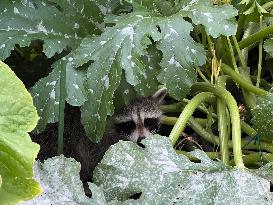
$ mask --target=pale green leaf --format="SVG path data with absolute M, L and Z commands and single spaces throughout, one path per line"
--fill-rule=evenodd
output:
M 212 4 L 212 1 L 202 0 L 194 0 L 196 1 L 192 1 L 188 4 L 184 6 L 180 12 L 184 15 L 189 17 L 191 18 L 193 23 L 197 25 L 201 24 L 204 25 L 206 32 L 214 38 L 216 38 L 222 35 L 228 36 L 235 35 L 237 30 L 237 23 L 235 17 L 236 15 L 237 17 L 238 11 L 234 7 L 230 5 L 226 5 L 218 6 Z
M 253 115 L 252 124 L 253 122 L 253 127 L 262 138 L 262 139 L 270 141 L 272 141 L 273 131 L 273 94 L 271 93 L 270 93 L 265 96 L 259 96 L 257 99 L 257 103 L 256 108 L 252 111 Z
M 80 163 L 71 158 L 65 158 L 63 155 L 51 158 L 44 161 L 44 163 L 36 162 L 35 165 L 35 177 L 40 183 L 44 190 L 43 194 L 39 196 L 32 200 L 23 203 L 20 205 L 36 205 L 40 204 L 65 205 L 69 204 L 70 205 L 107 205 L 101 188 L 96 186 L 95 184 L 89 184 L 92 191 L 92 198 L 87 197 L 84 192 L 82 183 L 79 176 L 80 168 Z
M 178 100 L 182 100 L 186 95 L 189 91 L 191 86 L 196 80 L 195 66 L 203 65 L 206 61 L 205 51 L 202 46 L 194 41 L 189 34 L 192 29 L 193 29 L 192 25 L 181 18 L 181 16 L 175 15 L 169 17 L 164 21 L 160 22 L 160 26 L 163 37 L 164 38 L 158 42 L 158 47 L 163 53 L 163 58 L 161 62 L 162 71 L 158 77 L 159 81 L 165 84 L 168 89 L 169 94 L 173 97 Z
M 111 18 L 106 21 L 111 22 L 116 22 L 116 25 L 112 27 L 106 28 L 104 33 L 98 37 L 84 39 L 80 46 L 73 54 L 76 66 L 81 66 L 91 61 L 95 61 L 89 66 L 87 73 L 87 79 L 88 99 L 81 108 L 82 118 L 86 133 L 94 142 L 98 142 L 103 134 L 107 115 L 111 115 L 114 109 L 112 100 L 114 92 L 117 88 L 120 82 L 122 68 L 125 72 L 126 81 L 132 85 L 136 86 L 140 91 L 145 84 L 146 86 L 147 78 L 146 66 L 141 56 L 145 55 L 147 46 L 152 43 L 148 36 L 151 36 L 154 40 L 158 40 L 161 36 L 156 26 L 156 22 L 161 19 L 150 15 L 150 13 L 138 12 Z
M 4 59 L 8 57 L 15 44 L 19 44 L 21 46 L 27 46 L 30 44 L 31 40 L 40 39 L 44 41 L 44 53 L 49 57 L 53 56 L 55 53 L 59 53 L 67 47 L 76 48 L 80 43 L 83 37 L 93 34 L 100 33 L 101 28 L 102 16 L 99 9 L 93 1 L 85 0 L 81 1 L 73 0 L 58 0 L 56 5 L 48 1 L 22 1 L 18 0 L 12 1 L 6 0 L 2 0 L 0 8 L 0 59 Z
M 145 148 L 142 148 L 131 142 L 120 142 L 111 147 L 107 152 L 102 161 L 95 170 L 94 177 L 95 184 L 103 185 L 106 199 L 108 201 L 115 199 L 121 200 L 123 205 L 132 204 L 136 205 L 151 204 L 164 205 L 168 204 L 207 205 L 213 204 L 218 205 L 242 204 L 263 204 L 267 205 L 272 204 L 273 198 L 270 189 L 270 182 L 252 173 L 246 169 L 242 170 L 231 169 L 225 166 L 220 162 L 211 161 L 204 152 L 197 150 L 191 153 L 196 157 L 201 160 L 201 163 L 196 163 L 189 161 L 186 157 L 176 154 L 168 138 L 159 136 L 154 136 L 143 141 Z M 134 193 L 141 193 L 140 199 L 135 200 L 129 199 Z
M 273 58 L 273 38 L 269 39 L 268 39 L 264 42 L 264 46 L 263 46 L 265 51 Z
M 39 132 L 43 131 L 48 123 L 53 123 L 58 121 L 59 109 L 60 85 L 60 70 L 66 67 L 66 101 L 70 104 L 74 106 L 81 106 L 87 99 L 87 95 L 84 83 L 85 83 L 86 73 L 85 69 L 78 70 L 74 68 L 72 59 L 69 55 L 58 61 L 53 65 L 54 69 L 48 76 L 39 80 L 30 90 L 33 97 L 34 105 L 36 106 L 40 119 L 36 127 L 36 131 Z
M 22 83 L 11 70 L 8 66 L 0 61 L 0 97 L 0 157 L 0 173 L 2 184 L 0 188 L 0 204 L 14 204 L 23 200 L 30 199 L 41 193 L 41 189 L 38 183 L 33 178 L 33 164 L 39 150 L 39 146 L 32 142 L 27 132 L 30 132 L 37 125 L 38 117 L 35 107 L 33 105 L 31 96 L 27 91 Z

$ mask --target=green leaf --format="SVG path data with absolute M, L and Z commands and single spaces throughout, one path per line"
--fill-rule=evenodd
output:
M 232 204 L 271 204 L 273 198 L 270 192 L 270 185 L 269 181 L 254 174 L 246 170 L 237 170 L 226 167 L 220 162 L 210 160 L 206 154 L 200 150 L 196 150 L 192 153 L 196 158 L 200 159 L 201 163 L 194 163 L 184 156 L 176 154 L 168 138 L 156 135 L 142 141 L 146 148 L 142 148 L 131 142 L 120 142 L 112 146 L 106 153 L 102 161 L 95 170 L 94 177 L 94 182 L 98 185 L 103 185 L 105 196 L 107 201 L 114 199 L 124 201 L 123 205 L 126 204 L 156 204 L 160 205 L 171 204 L 187 204 L 191 205 L 202 204 L 224 204 L 228 205 L 232 200 Z M 142 192 L 138 200 L 129 199 L 133 194 Z
M 66 94 L 67 92 L 66 101 L 73 106 L 81 106 L 87 99 L 87 94 L 85 86 L 86 71 L 83 69 L 75 69 L 73 65 L 73 58 L 69 55 L 58 61 L 53 65 L 54 69 L 48 76 L 39 80 L 30 90 L 33 97 L 34 105 L 36 106 L 40 119 L 36 127 L 36 131 L 39 132 L 43 131 L 48 123 L 53 123 L 58 121 L 59 109 L 60 85 L 60 69 L 67 67 L 66 68 Z
M 206 61 L 205 51 L 202 46 L 194 41 L 189 34 L 193 28 L 190 23 L 186 22 L 182 17 L 177 15 L 176 14 L 159 23 L 163 37 L 159 42 L 157 47 L 163 52 L 163 58 L 161 62 L 161 66 L 163 69 L 158 78 L 160 82 L 165 84 L 168 89 L 169 94 L 173 97 L 178 100 L 182 100 L 188 93 L 192 84 L 196 81 L 196 75 L 194 66 L 199 66 L 203 65 Z
M 183 16 L 176 16 L 167 18 L 158 16 L 148 12 L 134 12 L 127 15 L 107 17 L 106 23 L 115 23 L 115 26 L 106 28 L 104 33 L 100 37 L 87 38 L 82 42 L 80 47 L 72 54 L 75 61 L 75 66 L 81 66 L 89 62 L 93 62 L 89 67 L 87 73 L 87 78 L 89 94 L 88 100 L 82 108 L 82 123 L 84 124 L 87 135 L 95 142 L 99 141 L 104 131 L 106 117 L 113 112 L 112 96 L 120 82 L 121 68 L 125 71 L 126 82 L 134 86 L 139 93 L 146 94 L 154 90 L 148 91 L 148 88 L 155 89 L 157 82 L 154 76 L 158 73 L 158 69 L 148 70 L 146 64 L 148 58 L 150 58 L 147 49 L 148 45 L 151 45 L 151 38 L 155 41 L 160 41 L 158 48 L 162 50 L 164 59 L 161 63 L 168 68 L 170 66 L 165 64 L 173 58 L 169 53 L 176 55 L 174 61 L 180 62 L 178 68 L 171 67 L 168 73 L 177 73 L 182 75 L 176 75 L 175 80 L 170 80 L 170 75 L 166 78 L 159 78 L 161 82 L 166 83 L 171 95 L 180 100 L 187 91 L 196 78 L 192 65 L 201 65 L 205 63 L 205 53 L 201 45 L 195 43 L 189 35 L 192 28 L 190 24 L 183 20 Z M 185 85 L 189 85 L 185 89 L 184 93 L 179 92 Z M 153 60 L 154 67 L 158 67 Z M 184 50 L 188 45 L 188 50 Z M 159 33 L 158 25 L 161 31 Z M 181 53 L 186 55 L 182 57 Z M 164 38 L 161 37 L 164 33 Z
M 118 109 L 129 104 L 137 95 L 137 94 L 133 86 L 131 85 L 126 81 L 124 72 L 122 72 L 121 80 L 119 85 L 114 94 L 114 98 L 113 101 L 115 109 Z
M 269 95 L 263 96 L 259 96 L 257 99 L 257 103 L 256 108 L 252 111 L 253 115 L 252 124 L 253 122 L 253 127 L 257 132 L 257 133 L 261 135 L 262 139 L 265 140 L 272 141 L 273 131 L 273 94 L 271 93 L 267 94 Z
M 94 2 L 87 0 L 80 1 L 74 0 L 66 1 L 68 0 L 61 0 L 55 1 L 57 4 L 47 1 L 23 1 L 17 0 L 13 1 L 5 0 L 1 0 L 0 17 L 0 59 L 4 59 L 8 57 L 15 44 L 19 44 L 21 46 L 28 46 L 32 40 L 39 39 L 44 40 L 44 44 L 43 46 L 44 52 L 48 57 L 52 57 L 55 53 L 59 53 L 67 47 L 76 48 L 84 37 L 88 35 L 101 33 L 100 32 L 102 25 L 99 24 L 102 22 L 102 15 Z
M 39 146 L 32 142 L 27 132 L 29 132 L 37 125 L 38 117 L 35 107 L 33 105 L 31 95 L 28 93 L 23 84 L 16 76 L 7 65 L 0 61 L 0 88 L 1 86 L 0 95 L 0 142 L 0 173 L 2 184 L 0 188 L 0 200 L 1 204 L 14 204 L 24 200 L 30 199 L 41 193 L 41 189 L 38 183 L 33 178 L 33 164 L 39 150 Z
M 237 30 L 237 23 L 235 17 L 238 13 L 238 9 L 237 11 L 233 6 L 229 5 L 217 6 L 212 4 L 212 1 L 202 0 L 195 0 L 197 1 L 192 1 L 187 5 L 180 11 L 182 14 L 191 18 L 193 23 L 197 25 L 201 24 L 204 25 L 206 32 L 214 38 L 216 38 L 222 35 L 228 36 L 235 35 Z
M 112 114 L 114 109 L 112 100 L 114 92 L 119 85 L 122 71 L 121 69 L 124 69 L 127 82 L 135 86 L 146 85 L 147 80 L 146 79 L 147 75 L 145 71 L 145 65 L 141 57 L 147 53 L 146 48 L 152 42 L 147 36 L 151 36 L 154 40 L 158 40 L 161 36 L 157 29 L 156 22 L 161 19 L 159 17 L 149 15 L 150 13 L 140 12 L 116 17 L 108 18 L 107 22 L 116 22 L 116 25 L 105 29 L 105 31 L 101 36 L 92 38 L 87 38 L 82 42 L 80 47 L 72 54 L 75 61 L 75 66 L 81 66 L 90 61 L 95 61 L 89 66 L 87 74 L 88 99 L 82 107 L 82 122 L 84 125 L 87 135 L 90 136 L 92 141 L 97 142 L 99 141 L 104 131 L 106 116 Z
M 21 204 L 22 205 L 45 204 L 50 204 L 67 205 L 68 203 L 72 205 L 79 205 L 77 204 L 86 205 L 107 205 L 101 188 L 96 186 L 95 184 L 89 184 L 90 188 L 92 191 L 92 197 L 91 199 L 84 194 L 82 183 L 79 176 L 80 168 L 80 163 L 75 160 L 71 158 L 65 158 L 63 155 L 51 158 L 44 161 L 44 163 L 36 162 L 35 165 L 35 177 L 40 183 L 44 190 L 43 194 L 32 200 Z
M 273 39 L 271 38 L 272 39 L 268 39 L 264 42 L 264 46 L 263 46 L 265 51 L 273 58 Z

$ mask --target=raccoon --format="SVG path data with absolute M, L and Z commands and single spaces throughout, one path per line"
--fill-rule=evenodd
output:
M 116 111 L 113 116 L 109 119 L 106 127 L 108 127 L 100 143 L 96 144 L 92 143 L 88 138 L 82 138 L 78 145 L 78 153 L 74 156 L 81 156 L 78 159 L 81 163 L 82 166 L 80 174 L 82 180 L 84 184 L 85 192 L 89 196 L 92 194 L 90 193 L 86 182 L 91 180 L 93 171 L 96 165 L 100 162 L 108 148 L 112 145 L 118 142 L 119 140 L 132 141 L 139 144 L 141 147 L 141 140 L 154 134 L 158 132 L 160 127 L 160 122 L 162 114 L 160 107 L 165 96 L 166 96 L 167 92 L 166 88 L 162 88 L 156 92 L 151 96 L 147 97 L 138 97 L 135 99 L 128 105 Z
M 160 110 L 160 106 L 167 93 L 166 88 L 162 88 L 149 97 L 138 97 L 135 99 L 128 105 L 118 110 L 107 120 L 106 131 L 101 141 L 97 144 L 92 142 L 85 134 L 84 129 L 80 121 L 79 108 L 66 105 L 65 118 L 64 143 L 64 155 L 67 157 L 72 157 L 81 163 L 80 177 L 83 183 L 84 189 L 87 196 L 91 196 L 91 192 L 88 187 L 87 182 L 92 181 L 92 175 L 95 167 L 101 160 L 109 147 L 121 140 L 132 141 L 141 145 L 141 140 L 154 134 L 160 129 L 160 119 L 162 114 Z M 44 133 L 37 135 L 32 135 L 33 141 L 39 143 L 41 147 L 38 157 L 41 161 L 56 155 L 57 145 L 57 129 L 54 129 L 55 124 L 50 124 Z

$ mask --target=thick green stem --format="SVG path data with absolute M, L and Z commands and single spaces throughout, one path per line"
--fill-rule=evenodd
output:
M 218 125 L 219 137 L 220 141 L 220 145 L 221 159 L 224 164 L 228 165 L 229 163 L 229 151 L 228 144 L 229 138 L 228 127 L 229 121 L 227 121 L 226 110 L 226 105 L 225 101 L 221 98 L 217 98 L 217 107 Z M 217 85 L 219 85 L 221 87 L 225 88 L 226 80 L 227 80 L 227 76 L 220 76 L 217 80 Z
M 268 92 L 262 89 L 258 88 L 257 87 L 252 85 L 249 83 L 243 78 L 235 72 L 232 68 L 227 65 L 223 63 L 221 68 L 224 73 L 230 76 L 234 81 L 247 90 L 258 95 L 266 95 Z
M 193 92 L 194 91 L 203 91 L 210 92 L 217 96 L 225 101 L 230 112 L 232 128 L 232 133 L 233 151 L 235 163 L 238 168 L 243 168 L 244 166 L 242 158 L 241 141 L 241 131 L 240 120 L 239 111 L 237 105 L 237 103 L 231 94 L 225 89 L 218 86 L 207 83 L 195 83 L 192 87 Z
M 60 91 L 59 108 L 59 114 L 58 131 L 58 155 L 63 154 L 64 143 L 64 139 L 63 135 L 64 131 L 64 110 L 65 106 L 66 90 L 66 70 L 64 66 L 61 70 L 60 77 Z
M 195 157 L 189 152 L 178 150 L 176 150 L 176 153 L 179 154 L 185 155 L 187 157 L 192 161 L 200 161 L 199 159 Z M 210 159 L 219 159 L 220 156 L 218 152 L 206 152 L 206 153 Z
M 212 101 L 214 98 L 213 94 L 205 92 L 206 93 L 200 93 L 195 96 L 185 107 L 179 117 L 169 136 L 171 140 L 173 145 L 175 144 L 179 137 L 182 132 L 186 126 L 188 120 L 192 115 L 195 110 L 202 102 L 207 101 Z
M 254 164 L 258 162 L 261 162 L 261 158 L 260 153 L 254 153 L 252 154 L 251 154 L 243 156 L 244 164 Z M 267 153 L 262 153 L 263 158 L 263 162 L 267 163 L 268 162 L 273 162 L 273 154 Z M 234 164 L 234 161 L 229 162 L 232 164 Z
M 207 132 L 193 117 L 191 117 L 188 122 L 188 125 L 201 137 L 207 141 L 213 144 L 220 145 L 220 142 L 218 137 L 212 134 Z M 259 146 L 253 142 L 253 141 L 249 143 L 249 140 L 243 139 L 241 142 L 245 149 L 252 149 L 259 150 Z M 175 122 L 176 124 L 178 118 L 174 117 L 168 117 L 164 116 L 162 120 L 163 125 L 164 124 L 171 125 L 175 125 Z M 261 141 L 261 146 L 262 150 L 264 150 L 273 153 L 273 147 L 272 143 L 266 142 Z M 250 136 L 256 136 L 252 134 L 257 132 L 252 128 L 251 129 L 251 126 L 249 130 L 245 130 L 245 134 L 246 133 Z M 229 141 L 228 144 L 229 148 L 233 148 L 233 144 L 232 141 Z M 245 128 L 244 125 L 249 127 L 245 122 L 243 125 L 242 123 L 242 128 Z
M 263 29 L 258 32 L 257 32 L 254 34 L 253 34 L 239 42 L 238 44 L 240 48 L 241 49 L 245 48 L 256 42 L 260 41 L 261 40 L 267 36 L 271 34 L 273 34 L 273 25 L 272 25 L 270 26 L 269 26 Z

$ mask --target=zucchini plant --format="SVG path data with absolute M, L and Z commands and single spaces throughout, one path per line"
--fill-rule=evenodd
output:
M 257 171 L 249 171 L 245 167 L 258 167 L 273 160 L 273 146 L 272 142 L 273 128 L 272 62 L 273 54 L 273 26 L 272 15 L 273 1 L 253 0 L 230 1 L 226 0 L 173 0 L 169 1 L 155 0 L 113 0 L 109 1 L 93 0 L 78 1 L 74 0 L 33 0 L 29 1 L 17 0 L 13 1 L 3 0 L 0 6 L 0 57 L 3 61 L 11 54 L 12 48 L 22 53 L 25 46 L 38 39 L 43 42 L 41 55 L 54 60 L 51 73 L 39 80 L 30 90 L 40 118 L 36 129 L 37 133 L 43 131 L 48 123 L 59 122 L 59 153 L 62 153 L 63 146 L 64 112 L 65 100 L 69 105 L 81 107 L 81 121 L 88 136 L 93 142 L 99 142 L 105 129 L 106 118 L 118 107 L 127 103 L 136 95 L 149 95 L 163 85 L 167 87 L 171 103 L 161 106 L 164 113 L 163 124 L 174 126 L 168 140 L 157 136 L 158 144 L 152 139 L 145 141 L 149 152 L 145 153 L 135 145 L 125 142 L 119 143 L 111 148 L 95 172 L 93 185 L 103 200 L 95 203 L 107 204 L 170 204 L 184 204 L 194 195 L 198 205 L 204 199 L 208 205 L 216 201 L 220 204 L 228 204 L 232 199 L 249 203 L 252 199 L 243 196 L 252 196 L 259 183 L 269 187 L 271 164 L 262 167 Z M 200 138 L 219 147 L 206 155 L 202 152 L 187 153 L 177 150 L 189 158 L 178 155 L 169 147 L 178 145 L 182 132 L 187 133 L 186 127 L 190 127 Z M 259 190 L 266 199 L 256 198 L 257 202 L 272 203 L 272 196 L 267 188 Z M 132 156 L 126 165 L 131 167 L 129 180 L 125 180 L 127 172 L 121 162 L 126 160 L 127 155 Z M 131 195 L 139 192 L 143 193 L 138 200 L 129 199 Z M 193 183 L 201 183 L 204 192 L 199 193 L 197 185 L 190 188 Z M 221 198 L 225 189 L 232 190 L 226 198 Z M 226 178 L 225 186 L 221 187 L 219 178 Z M 195 109 L 202 113 L 202 118 L 195 116 Z M 246 191 L 240 196 L 234 187 Z M 213 180 L 215 183 L 211 193 L 208 187 Z M 197 177 L 203 174 L 208 177 L 203 181 Z M 157 182 L 163 186 L 153 187 L 152 181 Z M 202 161 L 200 165 L 192 162 L 187 159 Z M 214 159 L 221 159 L 221 162 L 213 162 L 207 155 Z M 239 170 L 232 170 L 230 165 L 234 165 Z M 138 155 L 147 159 L 143 163 Z M 188 170 L 191 174 L 189 178 L 185 177 Z M 253 189 L 244 190 L 252 185 Z M 167 184 L 173 184 L 168 190 Z M 244 181 L 237 181 L 240 176 Z M 245 183 L 249 178 L 250 184 Z M 189 190 L 195 191 L 193 195 Z

